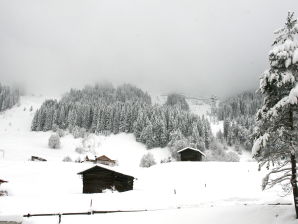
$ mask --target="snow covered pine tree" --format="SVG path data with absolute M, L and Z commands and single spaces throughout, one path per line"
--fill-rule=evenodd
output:
M 296 171 L 296 157 L 298 153 L 298 109 L 297 105 L 298 89 L 298 27 L 297 20 L 294 19 L 294 13 L 288 12 L 287 20 L 284 27 L 275 32 L 277 37 L 273 44 L 273 48 L 269 53 L 270 68 L 264 72 L 261 78 L 259 91 L 263 94 L 264 100 L 262 108 L 258 111 L 256 116 L 257 124 L 255 131 L 255 139 L 253 149 L 252 149 L 254 157 L 258 160 L 260 168 L 265 165 L 270 171 L 263 180 L 263 190 L 272 187 L 276 184 L 281 184 L 288 194 L 292 190 L 294 198 L 294 202 L 296 213 L 296 218 L 298 218 L 298 195 Z

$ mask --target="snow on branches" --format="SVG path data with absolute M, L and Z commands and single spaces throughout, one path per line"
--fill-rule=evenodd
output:
M 262 148 L 262 147 L 266 147 L 267 142 L 270 136 L 268 133 L 265 133 L 265 134 L 261 136 L 257 139 L 255 140 L 252 150 L 252 154 L 253 156 L 257 156 Z
M 273 119 L 279 115 L 279 113 L 282 109 L 282 108 L 287 106 L 292 105 L 298 104 L 298 84 L 290 91 L 289 95 L 288 95 L 284 97 L 280 100 L 271 108 L 265 113 L 262 113 L 263 110 L 264 112 L 264 108 L 263 108 L 258 112 L 263 114 L 262 115 L 262 116 L 272 120 Z
M 295 82 L 295 78 L 291 71 L 287 71 L 281 72 L 276 69 L 272 69 L 270 70 L 266 70 L 263 74 L 262 78 L 260 80 L 260 89 L 261 93 L 265 93 L 268 87 L 272 85 L 274 85 L 278 87 L 282 87 L 283 85 L 290 84 L 294 84 Z
M 298 99 L 298 58 L 297 54 L 298 44 L 298 31 L 297 20 L 293 19 L 294 13 L 289 13 L 284 27 L 276 32 L 277 37 L 273 44 L 273 48 L 269 53 L 270 68 L 265 71 L 260 81 L 260 86 L 259 90 L 264 97 L 263 107 L 257 112 L 257 126 L 254 133 L 255 139 L 252 151 L 254 157 L 259 161 L 259 169 L 265 165 L 270 172 L 264 177 L 262 185 L 263 190 L 270 188 L 277 184 L 281 184 L 284 189 L 290 189 L 289 186 L 292 187 L 295 204 L 296 216 L 298 219 L 298 195 L 296 167 L 296 158 L 298 146 L 297 141 L 298 126 L 296 125 L 297 121 Z

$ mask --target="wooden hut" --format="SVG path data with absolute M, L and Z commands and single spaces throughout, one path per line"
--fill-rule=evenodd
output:
M 115 166 L 116 164 L 116 160 L 113 160 L 108 157 L 104 155 L 103 155 L 99 157 L 96 157 L 95 162 L 101 164 L 111 166 Z
M 201 150 L 189 147 L 185 147 L 187 148 L 184 148 L 178 151 L 178 152 L 180 155 L 181 161 L 202 161 L 202 156 L 206 157 L 206 156 Z
M 103 190 L 109 189 L 116 190 L 120 192 L 131 190 L 133 189 L 133 185 L 134 177 L 121 173 L 115 171 L 101 166 L 96 165 L 96 166 L 86 170 L 79 173 L 77 174 L 82 175 L 83 183 L 83 193 L 102 193 Z
M 3 196 L 9 195 L 8 194 L 8 192 L 4 190 L 1 190 L 0 188 L 0 197 Z M 4 183 L 5 183 L 9 182 L 1 179 L 0 179 L 0 185 Z M 0 223 L 1 223 L 1 222 L 0 221 Z
M 0 185 L 4 183 L 7 183 L 7 181 L 0 179 Z
M 31 156 L 30 162 L 31 161 L 40 161 L 44 162 L 48 160 L 45 159 L 40 157 L 35 156 Z

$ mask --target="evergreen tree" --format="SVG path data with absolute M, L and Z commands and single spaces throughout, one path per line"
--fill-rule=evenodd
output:
M 102 133 L 104 129 L 104 124 L 105 126 L 104 121 L 104 108 L 100 108 L 98 112 L 98 116 L 97 129 L 96 127 L 97 132 Z
M 145 119 L 143 111 L 139 111 L 141 112 L 139 113 L 136 121 L 134 122 L 133 131 L 137 141 L 140 141 L 140 137 L 143 130 L 145 126 Z
M 176 106 L 183 110 L 187 110 L 187 111 L 189 110 L 189 106 L 187 102 L 186 101 L 185 97 L 183 95 L 172 93 L 167 96 L 167 100 L 165 104 L 171 106 Z
M 118 134 L 119 133 L 120 119 L 120 108 L 119 110 L 120 106 L 118 105 L 117 105 L 114 112 L 114 119 L 113 126 L 113 130 L 112 130 L 114 134 Z
M 51 108 L 46 108 L 45 115 L 45 122 L 44 126 L 43 131 L 48 131 L 52 129 L 53 120 L 54 110 Z
M 96 133 L 108 134 L 112 133 L 116 134 L 120 132 L 130 133 L 134 133 L 137 141 L 143 142 L 148 148 L 157 147 L 165 147 L 170 140 L 170 134 L 178 129 L 181 133 L 183 141 L 189 143 L 203 140 L 204 144 L 208 145 L 211 138 L 210 126 L 207 119 L 201 119 L 187 111 L 183 110 L 176 105 L 172 106 L 167 106 L 151 105 L 151 100 L 149 95 L 136 88 L 129 85 L 120 86 L 116 89 L 109 85 L 97 85 L 94 87 L 87 86 L 82 90 L 72 90 L 63 96 L 59 102 L 52 100 L 46 100 L 36 113 L 32 122 L 32 130 L 35 131 L 41 130 L 42 131 L 62 129 L 69 129 L 70 132 L 77 137 L 83 136 L 85 131 Z M 200 138 L 191 138 L 193 131 L 193 125 L 197 126 Z M 0 100 L 2 99 L 0 94 Z
M 31 126 L 31 131 L 37 131 L 39 126 L 38 121 L 39 123 L 39 110 L 37 110 L 33 118 Z
M 155 142 L 155 146 L 158 147 L 164 147 L 166 145 L 167 141 L 166 142 L 167 138 L 166 127 L 164 121 L 159 115 L 155 114 L 153 118 L 151 119 L 154 121 L 152 121 L 154 137 L 153 137 Z
M 76 125 L 77 117 L 77 113 L 75 109 L 76 108 L 73 108 L 69 110 L 67 123 L 69 127 L 75 127 Z
M 298 146 L 297 136 L 298 126 L 297 106 L 298 88 L 297 84 L 298 78 L 298 26 L 293 13 L 289 13 L 284 27 L 276 32 L 277 37 L 273 44 L 273 48 L 269 54 L 270 67 L 263 75 L 260 82 L 260 91 L 264 97 L 264 102 L 262 107 L 257 114 L 257 122 L 258 127 L 255 133 L 256 138 L 253 149 L 254 156 L 259 162 L 261 168 L 264 164 L 268 168 L 272 165 L 273 167 L 263 181 L 263 188 L 269 188 L 278 183 L 285 184 L 290 184 L 293 192 L 295 209 L 296 209 L 296 216 L 298 219 L 298 197 L 296 165 L 296 157 Z
M 17 89 L 12 88 L 8 86 L 3 85 L 2 86 L 0 82 L 0 112 L 11 108 L 16 104 L 19 102 L 20 96 L 19 90 Z
M 92 120 L 91 125 L 91 129 L 90 131 L 94 133 L 95 131 L 96 133 L 96 129 L 98 121 L 98 111 L 99 111 L 98 107 L 96 107 L 93 112 Z
M 127 119 L 126 120 L 127 113 L 126 108 L 127 107 L 123 106 L 120 114 L 120 119 L 119 132 L 126 132 L 126 127 L 127 127 L 126 123 Z
M 148 148 L 149 149 L 153 148 L 155 145 L 154 135 L 153 131 L 153 127 L 150 121 L 148 119 L 148 124 L 144 129 L 141 134 L 140 138 L 141 142 L 143 142 Z
M 223 127 L 223 132 L 224 138 L 227 142 L 229 134 L 230 124 L 229 120 L 224 120 Z
M 58 117 L 58 123 L 59 127 L 63 129 L 66 128 L 66 120 L 67 122 L 66 118 L 66 114 L 65 107 L 63 103 L 61 103 Z
M 203 151 L 205 150 L 205 142 L 203 138 L 199 135 L 199 132 L 196 124 L 193 124 L 192 129 L 191 143 L 193 143 L 193 147 L 199 149 Z

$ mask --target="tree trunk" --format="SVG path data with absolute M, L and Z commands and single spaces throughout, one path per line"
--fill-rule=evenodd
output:
M 297 182 L 296 165 L 296 161 L 295 154 L 291 154 L 291 162 L 292 174 L 291 183 L 293 192 L 294 202 L 295 209 L 296 213 L 296 219 L 298 219 L 298 193 Z
M 296 164 L 296 160 L 295 151 L 292 151 L 294 149 L 291 149 L 291 168 L 292 173 L 291 180 L 292 189 L 293 191 L 294 203 L 296 214 L 296 219 L 298 219 L 298 196 L 297 179 L 297 175 L 296 170 L 297 172 Z M 294 131 L 294 122 L 293 111 L 291 107 L 290 112 L 290 126 L 292 131 Z M 293 139 L 291 139 L 291 145 L 292 143 Z M 293 148 L 293 145 L 292 146 Z

